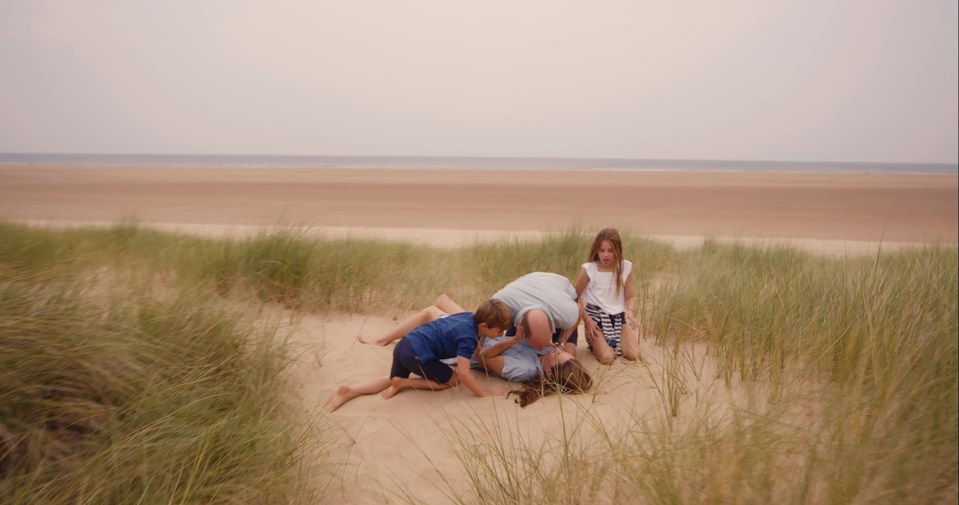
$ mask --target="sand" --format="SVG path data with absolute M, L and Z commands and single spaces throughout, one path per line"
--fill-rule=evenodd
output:
M 302 225 L 338 235 L 378 236 L 456 245 L 479 239 L 563 231 L 575 226 L 587 231 L 613 225 L 623 231 L 684 242 L 703 236 L 756 240 L 777 240 L 845 243 L 885 242 L 904 243 L 957 240 L 957 175 L 925 174 L 812 174 L 786 173 L 491 170 L 333 169 L 16 167 L 0 167 L 0 219 L 60 222 L 111 223 L 126 219 L 146 224 L 212 230 L 228 227 L 241 230 L 259 226 Z
M 447 247 L 513 237 L 530 237 L 577 228 L 590 232 L 606 226 L 693 247 L 706 237 L 763 243 L 786 242 L 829 254 L 860 253 L 930 242 L 956 243 L 959 194 L 956 175 L 643 172 L 592 171 L 333 169 L 17 167 L 0 167 L 0 219 L 48 226 L 107 225 L 130 219 L 147 226 L 210 235 L 250 235 L 267 227 L 304 226 L 317 234 L 417 241 Z M 294 322 L 293 341 L 299 353 L 293 368 L 293 382 L 305 411 L 322 415 L 333 424 L 332 465 L 315 473 L 332 503 L 378 503 L 400 501 L 403 490 L 429 504 L 448 503 L 447 490 L 465 485 L 457 451 L 484 436 L 482 427 L 499 427 L 511 439 L 536 448 L 561 430 L 563 415 L 578 419 L 584 412 L 613 426 L 637 421 L 627 413 L 640 412 L 652 420 L 665 419 L 656 381 L 664 376 L 663 350 L 644 339 L 645 367 L 620 362 L 601 367 L 581 345 L 577 355 L 597 377 L 598 385 L 591 394 L 563 399 L 549 397 L 523 410 L 507 398 L 475 398 L 465 387 L 441 392 L 404 392 L 389 401 L 377 395 L 357 398 L 326 417 L 321 406 L 339 384 L 388 375 L 392 348 L 361 344 L 355 337 L 382 333 L 409 313 L 358 315 L 289 314 L 278 309 L 272 314 Z M 705 357 L 701 382 L 688 385 L 693 394 L 712 397 L 732 393 L 713 380 Z M 495 384 L 499 379 L 482 378 L 482 383 Z
M 569 427 L 586 418 L 603 419 L 611 431 L 643 419 L 658 424 L 666 419 L 657 385 L 663 386 L 666 360 L 663 349 L 647 340 L 641 344 L 645 367 L 618 361 L 611 366 L 601 366 L 581 344 L 576 356 L 592 374 L 596 383 L 590 393 L 561 399 L 555 396 L 544 398 L 523 409 L 506 397 L 477 398 L 464 387 L 437 392 L 404 391 L 388 401 L 379 395 L 361 396 L 343 405 L 331 415 L 336 425 L 332 458 L 338 475 L 331 480 L 319 471 L 320 484 L 328 485 L 327 494 L 334 497 L 331 503 L 374 504 L 400 502 L 405 491 L 428 504 L 448 504 L 450 489 L 467 493 L 468 481 L 456 455 L 473 444 L 492 441 L 488 431 L 499 431 L 512 447 L 539 450 Z M 339 383 L 350 383 L 388 375 L 394 346 L 381 347 L 357 342 L 358 335 L 376 335 L 388 330 L 396 323 L 391 317 L 344 315 L 326 317 L 307 315 L 300 320 L 294 342 L 304 357 L 296 362 L 294 370 L 306 410 L 310 412 L 324 404 Z M 713 364 L 701 353 L 692 360 L 701 364 L 702 381 L 692 381 L 688 386 L 696 395 L 719 397 L 735 394 L 717 380 Z M 474 372 L 484 386 L 501 385 L 503 381 Z M 399 320 L 410 313 L 394 314 Z

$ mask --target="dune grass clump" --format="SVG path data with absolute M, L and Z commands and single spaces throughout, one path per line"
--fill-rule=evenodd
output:
M 684 281 L 663 289 L 650 331 L 659 338 L 700 339 L 707 341 L 725 380 L 770 381 L 773 385 L 771 401 L 788 401 L 777 396 L 792 382 L 829 385 L 817 399 L 808 439 L 820 442 L 806 448 L 808 460 L 818 462 L 807 470 L 831 486 L 829 495 L 842 501 L 877 494 L 910 502 L 921 496 L 936 500 L 948 495 L 959 470 L 955 460 L 959 414 L 957 302 L 957 257 L 955 247 L 934 246 L 869 257 L 830 259 L 781 248 L 766 250 L 711 244 L 691 255 Z M 827 475 L 816 469 L 831 468 Z
M 6 278 L 0 285 L 0 503 L 287 503 L 306 492 L 301 479 L 303 447 L 314 443 L 309 429 L 289 414 L 282 372 L 287 359 L 270 331 L 248 328 L 237 314 L 184 293 L 166 302 L 127 292 L 95 297 L 71 281 L 38 281 L 34 278 Z
M 868 257 L 836 259 L 819 257 L 791 249 L 753 249 L 738 245 L 707 244 L 703 249 L 689 254 L 682 278 L 654 294 L 656 308 L 648 314 L 649 332 L 659 338 L 705 339 L 717 350 L 726 380 L 735 373 L 746 379 L 779 374 L 791 363 L 802 363 L 812 373 L 841 381 L 856 377 L 872 381 L 897 364 L 919 358 L 912 353 L 931 353 L 926 357 L 937 360 L 945 358 L 936 349 L 954 349 L 957 326 L 957 270 L 955 248 L 939 247 Z M 949 363 L 936 363 L 937 368 Z
M 605 474 L 612 462 L 593 447 L 557 438 L 536 446 L 493 439 L 493 444 L 479 444 L 462 441 L 471 453 L 464 455 L 461 448 L 459 460 L 466 470 L 470 494 L 466 496 L 458 495 L 456 490 L 449 493 L 453 503 L 464 505 L 474 503 L 506 505 L 527 505 L 573 503 L 593 503 L 605 494 Z M 504 453 L 496 443 L 508 444 Z
M 626 256 L 634 262 L 644 345 L 655 347 L 634 380 L 662 398 L 662 408 L 651 412 L 621 411 L 631 419 L 623 425 L 597 413 L 602 402 L 566 412 L 569 428 L 535 441 L 509 426 L 463 427 L 453 435 L 469 488 L 448 493 L 456 503 L 872 503 L 954 503 L 957 496 L 959 429 L 959 285 L 956 246 L 932 246 L 865 257 L 826 258 L 786 247 L 755 248 L 709 241 L 700 249 L 685 251 L 624 235 Z M 317 436 L 297 426 L 282 398 L 283 345 L 254 330 L 222 305 L 276 303 L 304 312 L 420 309 L 444 291 L 465 307 L 475 306 L 517 276 L 539 269 L 575 278 L 593 235 L 574 231 L 537 241 L 515 241 L 446 250 L 415 245 L 350 239 L 327 240 L 290 231 L 244 239 L 210 239 L 160 233 L 125 224 L 106 230 L 39 230 L 0 223 L 0 444 L 0 503 L 289 502 L 304 494 L 303 455 L 323 452 Z M 705 389 L 707 369 L 722 381 L 724 390 Z
M 412 308 L 449 287 L 456 278 L 452 271 L 458 266 L 448 257 L 424 246 L 357 239 L 324 239 L 293 228 L 247 238 L 206 238 L 151 230 L 132 222 L 101 229 L 40 229 L 0 222 L 0 275 L 19 273 L 33 275 L 86 275 L 99 269 L 133 269 L 176 280 L 178 288 L 188 289 L 212 287 L 221 297 L 252 300 L 262 303 L 275 303 L 300 310 L 365 312 L 397 307 Z
M 590 411 L 579 414 L 578 432 L 593 430 L 594 445 L 559 444 L 573 452 L 565 458 L 583 462 L 580 473 L 569 478 L 590 479 L 595 467 L 605 472 L 592 486 L 561 487 L 552 479 L 536 485 L 545 459 L 526 464 L 527 456 L 552 451 L 547 443 L 487 434 L 480 443 L 466 444 L 459 454 L 471 477 L 471 490 L 455 495 L 461 503 L 585 503 L 590 502 L 796 504 L 843 503 L 954 503 L 959 494 L 956 449 L 959 444 L 959 337 L 957 330 L 957 252 L 955 246 L 932 246 L 865 257 L 828 258 L 784 247 L 753 248 L 709 242 L 701 249 L 677 253 L 666 275 L 651 289 L 643 309 L 644 336 L 656 342 L 660 357 L 645 364 L 664 406 L 663 416 L 624 409 L 633 419 L 621 424 Z M 707 349 L 726 393 L 703 389 L 702 368 L 688 362 L 692 347 Z M 559 497 L 549 493 L 558 488 L 572 492 Z M 509 433 L 509 426 L 494 428 Z
M 210 283 L 223 296 L 240 296 L 247 293 L 260 302 L 275 303 L 294 309 L 313 311 L 330 311 L 365 312 L 406 303 L 412 305 L 410 287 L 424 283 L 417 275 L 434 282 L 434 271 L 430 269 L 425 248 L 399 243 L 385 243 L 356 239 L 327 240 L 292 231 L 282 231 L 246 239 L 212 242 L 198 248 L 181 248 L 173 265 L 181 278 Z
M 100 267 L 112 269 L 122 265 L 177 279 L 180 286 L 191 288 L 200 284 L 227 298 L 245 298 L 306 311 L 341 311 L 365 313 L 395 309 L 412 310 L 427 305 L 444 292 L 465 307 L 474 307 L 513 279 L 533 271 L 553 271 L 575 279 L 593 236 L 579 231 L 551 234 L 541 240 L 518 240 L 494 244 L 481 244 L 455 249 L 439 249 L 421 245 L 351 238 L 331 239 L 310 235 L 307 229 L 290 228 L 247 238 L 203 238 L 151 230 L 128 221 L 106 229 L 47 230 L 0 222 L 0 231 L 6 239 L 0 246 L 0 265 L 22 271 L 51 272 L 66 264 L 69 271 L 90 271 Z M 635 265 L 634 274 L 638 289 L 645 289 L 658 273 L 672 262 L 672 248 L 657 242 L 626 236 L 624 247 Z

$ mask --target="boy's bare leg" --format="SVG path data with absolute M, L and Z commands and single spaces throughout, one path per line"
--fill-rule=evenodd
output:
M 424 390 L 431 390 L 435 391 L 447 389 L 456 384 L 456 376 L 454 375 L 452 379 L 444 385 L 427 379 L 419 378 L 405 378 L 395 377 L 391 379 L 391 384 L 389 388 L 383 391 L 382 395 L 388 400 L 400 392 L 407 389 Z
M 389 378 L 381 378 L 354 385 L 341 385 L 334 394 L 330 397 L 326 403 L 327 408 L 332 412 L 337 409 L 345 403 L 359 396 L 378 393 L 388 389 L 391 385 Z
M 405 319 L 387 333 L 377 337 L 358 336 L 359 341 L 363 343 L 384 346 L 396 340 L 400 339 L 416 327 L 434 320 L 444 313 L 443 311 L 434 306 L 430 306 Z

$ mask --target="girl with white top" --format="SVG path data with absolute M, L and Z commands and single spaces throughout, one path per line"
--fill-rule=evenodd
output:
M 641 360 L 636 320 L 633 313 L 636 301 L 631 262 L 623 258 L 622 241 L 617 229 L 607 228 L 599 232 L 591 245 L 587 262 L 583 264 L 575 285 L 589 348 L 599 362 L 610 365 L 618 355 L 630 360 Z

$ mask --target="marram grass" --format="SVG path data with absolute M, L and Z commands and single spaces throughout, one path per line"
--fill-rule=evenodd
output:
M 62 272 L 87 272 L 100 268 L 126 267 L 153 271 L 164 278 L 177 278 L 180 286 L 212 288 L 222 296 L 262 303 L 275 303 L 303 311 L 339 311 L 369 313 L 386 310 L 412 310 L 430 304 L 440 293 L 446 293 L 466 308 L 474 307 L 517 276 L 536 270 L 552 271 L 575 278 L 588 250 L 591 237 L 575 232 L 548 236 L 542 240 L 515 240 L 498 244 L 480 244 L 458 249 L 439 249 L 420 245 L 359 239 L 323 239 L 296 228 L 240 239 L 213 239 L 159 232 L 127 223 L 104 229 L 46 230 L 0 222 L 0 279 L 7 272 L 49 273 Z M 626 246 L 632 258 L 648 267 L 636 271 L 638 288 L 650 283 L 650 276 L 670 261 L 670 248 L 656 242 L 626 237 Z
M 304 312 L 346 311 L 368 313 L 421 308 L 444 291 L 465 307 L 473 307 L 519 274 L 544 269 L 574 278 L 593 237 L 575 231 L 535 241 L 520 240 L 448 250 L 417 245 L 309 237 L 295 230 L 245 239 L 219 240 L 161 233 L 126 224 L 105 230 L 39 230 L 0 222 L 0 501 L 7 503 L 287 503 L 310 495 L 303 454 L 322 454 L 321 436 L 293 427 L 282 400 L 284 353 L 277 339 L 259 334 L 221 305 L 276 303 Z M 626 254 L 635 264 L 643 339 L 665 350 L 660 368 L 636 375 L 639 387 L 656 389 L 664 407 L 653 412 L 625 412 L 634 419 L 624 426 L 599 418 L 589 409 L 566 413 L 572 428 L 536 443 L 509 435 L 511 427 L 463 428 L 450 437 L 484 435 L 461 445 L 460 461 L 470 480 L 449 498 L 458 503 L 892 503 L 956 503 L 958 474 L 959 378 L 957 352 L 957 247 L 934 246 L 862 257 L 822 257 L 783 247 L 753 248 L 709 242 L 702 248 L 684 252 L 626 235 Z M 706 391 L 699 349 L 704 349 L 729 395 Z M 112 292 L 112 284 L 129 285 L 123 292 Z
M 287 359 L 269 330 L 249 328 L 236 313 L 184 293 L 164 302 L 126 290 L 121 295 L 92 295 L 71 281 L 7 278 L 0 282 L 0 502 L 7 504 L 268 503 L 310 502 L 311 493 L 302 479 L 304 449 L 314 444 L 313 429 L 298 422 L 287 405 L 282 371 Z
M 597 413 L 589 407 L 574 420 L 584 430 L 594 430 L 593 445 L 577 445 L 566 434 L 551 433 L 545 442 L 490 436 L 463 446 L 461 457 L 470 477 L 470 491 L 455 495 L 460 503 L 636 503 L 849 504 L 956 503 L 959 472 L 959 373 L 957 367 L 957 258 L 955 246 L 934 246 L 867 257 L 825 258 L 786 248 L 760 249 L 710 243 L 700 250 L 678 253 L 669 276 L 651 290 L 642 311 L 645 337 L 656 341 L 666 362 L 647 364 L 650 379 L 636 385 L 656 388 L 664 406 L 660 414 L 624 407 L 633 420 L 623 423 L 596 420 Z M 565 458 L 582 462 L 573 479 L 595 483 L 587 487 L 557 486 L 555 479 L 562 462 L 528 455 L 571 451 Z M 689 351 L 704 345 L 714 360 L 716 373 L 731 395 L 703 388 L 702 373 Z M 534 489 L 528 488 L 538 475 L 553 476 Z M 548 492 L 559 489 L 568 491 L 559 497 Z

